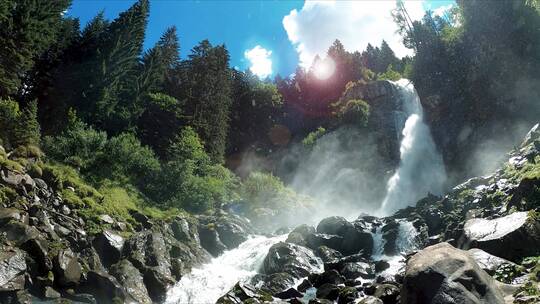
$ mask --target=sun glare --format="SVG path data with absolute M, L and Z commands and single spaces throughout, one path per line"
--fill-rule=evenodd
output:
M 323 60 L 320 61 L 316 64 L 314 72 L 316 77 L 321 80 L 325 80 L 332 76 L 335 71 L 335 64 L 333 60 L 328 57 Z

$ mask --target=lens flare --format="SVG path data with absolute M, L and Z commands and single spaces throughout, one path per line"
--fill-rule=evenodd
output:
M 335 63 L 331 58 L 327 57 L 325 59 L 318 62 L 316 64 L 314 68 L 314 72 L 316 77 L 321 80 L 325 80 L 331 77 L 334 73 L 336 68 Z

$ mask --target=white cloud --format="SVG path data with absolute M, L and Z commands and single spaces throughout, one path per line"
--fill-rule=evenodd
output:
M 250 65 L 249 69 L 256 75 L 261 78 L 266 78 L 272 74 L 272 61 L 270 57 L 273 52 L 264 48 L 258 45 L 253 48 L 245 51 L 243 56 L 250 61 Z
M 445 6 L 441 6 L 433 10 L 433 15 L 437 16 L 444 17 L 446 13 L 450 11 L 454 6 L 453 4 L 449 4 Z
M 300 64 L 304 67 L 310 66 L 314 57 L 318 54 L 324 57 L 328 48 L 335 39 L 339 39 L 348 51 L 363 51 L 368 43 L 379 46 L 383 39 L 387 41 L 398 57 L 412 54 L 412 51 L 403 46 L 401 37 L 396 33 L 397 27 L 392 18 L 391 11 L 396 7 L 396 1 L 387 0 L 383 1 L 342 1 L 314 1 L 306 0 L 303 7 L 300 11 L 295 9 L 283 18 L 283 25 L 288 35 L 289 40 L 294 44 L 299 55 Z M 424 14 L 423 1 L 406 1 L 405 5 L 411 18 L 418 21 Z

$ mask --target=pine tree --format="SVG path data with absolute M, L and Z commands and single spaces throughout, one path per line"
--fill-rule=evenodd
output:
M 179 44 L 176 31 L 176 27 L 170 27 L 165 32 L 155 46 L 144 54 L 142 60 L 142 72 L 139 78 L 139 83 L 138 88 L 140 92 L 139 96 L 149 92 L 157 92 L 163 90 L 165 80 L 168 74 L 179 62 Z
M 27 146 L 31 145 L 35 146 L 39 146 L 40 138 L 40 126 L 37 117 L 37 101 L 32 101 L 23 109 L 16 126 L 15 131 L 15 135 L 13 140 L 14 146 Z
M 21 80 L 32 67 L 36 58 L 53 42 L 55 38 L 62 19 L 62 12 L 69 7 L 70 0 L 52 0 L 46 1 L 24 0 L 17 1 L 9 0 L 4 0 L 0 5 L 0 97 L 15 94 L 21 89 Z
M 213 47 L 208 40 L 204 40 L 200 44 L 193 48 L 188 60 L 179 65 L 175 70 L 175 84 L 169 90 L 172 95 L 185 103 L 185 113 L 189 118 L 185 121 L 195 129 L 203 141 L 209 155 L 213 161 L 219 163 L 223 162 L 229 125 L 229 117 L 231 102 L 231 72 L 228 66 L 229 62 L 229 54 L 224 45 Z

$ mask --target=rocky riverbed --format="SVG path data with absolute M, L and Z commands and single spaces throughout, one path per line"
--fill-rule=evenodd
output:
M 444 197 L 429 196 L 419 201 L 416 206 L 400 210 L 392 216 L 380 218 L 362 214 L 352 222 L 340 217 L 328 217 L 315 226 L 303 225 L 275 232 L 287 234 L 270 247 L 257 271 L 241 280 L 218 299 L 219 303 L 454 303 L 539 303 L 540 207 L 540 131 L 537 125 L 527 136 L 520 147 L 510 153 L 508 162 L 492 175 L 474 178 L 454 188 Z M 180 216 L 167 220 L 157 220 L 132 210 L 133 223 L 125 223 L 101 213 L 98 219 L 106 229 L 90 233 L 82 215 L 83 209 L 66 204 L 54 181 L 2 167 L 0 183 L 11 190 L 13 199 L 3 203 L 0 211 L 0 303 L 32 303 L 35 299 L 84 303 L 134 302 L 139 303 L 163 302 L 174 284 L 198 267 L 248 241 L 252 235 L 262 233 L 253 228 L 248 219 L 220 210 L 213 214 L 198 216 Z

